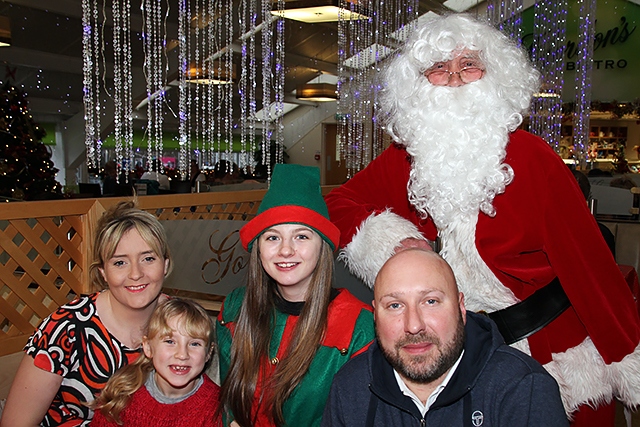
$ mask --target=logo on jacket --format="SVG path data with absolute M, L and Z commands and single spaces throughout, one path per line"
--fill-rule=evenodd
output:
M 474 411 L 471 417 L 472 419 L 473 426 L 478 427 L 482 425 L 484 420 L 484 416 L 482 412 L 480 411 Z

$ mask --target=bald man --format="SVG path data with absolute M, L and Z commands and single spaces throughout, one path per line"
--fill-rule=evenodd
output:
M 375 281 L 373 306 L 377 339 L 366 352 L 347 363 L 335 376 L 323 419 L 323 426 L 448 426 L 543 426 L 547 427 L 568 426 L 557 383 L 535 360 L 523 353 L 506 345 L 495 324 L 485 316 L 466 311 L 463 294 L 459 292 L 450 266 L 435 252 L 417 248 L 402 250 L 383 265 Z

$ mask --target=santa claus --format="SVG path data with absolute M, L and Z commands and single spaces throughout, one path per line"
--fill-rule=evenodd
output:
M 631 294 L 569 169 L 545 141 L 518 128 L 540 79 L 523 50 L 494 28 L 463 14 L 429 18 L 416 29 L 399 55 L 386 68 L 385 88 L 381 96 L 382 120 L 395 142 L 363 170 L 326 197 L 332 221 L 341 229 L 341 256 L 351 271 L 371 286 L 381 265 L 394 253 L 405 247 L 437 242 L 441 255 L 452 265 L 468 309 L 487 313 L 496 321 L 507 342 L 536 358 L 559 381 L 566 412 L 576 426 L 613 426 L 615 397 L 633 408 L 640 403 L 640 321 Z

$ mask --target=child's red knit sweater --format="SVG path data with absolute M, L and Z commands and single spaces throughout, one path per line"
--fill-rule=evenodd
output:
M 120 415 L 124 427 L 146 427 L 150 426 L 159 427 L 222 427 L 222 422 L 214 417 L 219 401 L 220 387 L 211 381 L 206 374 L 202 376 L 204 381 L 196 393 L 181 402 L 170 404 L 164 404 L 159 402 L 150 395 L 146 387 L 142 387 L 134 393 L 129 404 Z M 108 421 L 103 414 L 97 411 L 90 425 L 94 427 L 122 427 L 115 423 Z

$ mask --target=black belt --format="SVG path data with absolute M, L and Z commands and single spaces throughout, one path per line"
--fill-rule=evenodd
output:
M 512 344 L 535 333 L 547 325 L 568 308 L 571 304 L 562 287 L 557 276 L 552 282 L 535 292 L 526 299 L 504 309 L 487 314 L 497 325 L 500 332 L 507 344 Z

